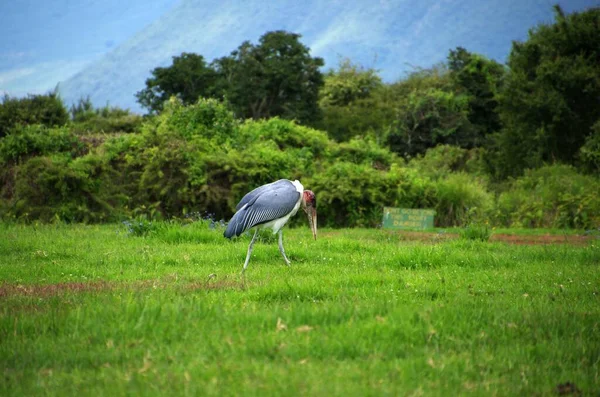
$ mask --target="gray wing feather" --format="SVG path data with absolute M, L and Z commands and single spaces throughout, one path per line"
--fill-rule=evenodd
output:
M 240 201 L 236 207 L 236 211 L 238 211 L 246 204 L 254 202 L 258 196 L 265 192 L 275 189 L 293 188 L 295 191 L 295 188 L 291 181 L 285 179 L 281 179 L 277 181 L 267 184 L 261 186 L 256 188 L 250 192 L 245 195 Z
M 237 206 L 237 211 L 231 219 L 223 236 L 229 238 L 240 235 L 245 231 L 253 227 L 273 220 L 284 216 L 293 210 L 298 201 L 300 195 L 293 184 L 287 180 L 283 179 L 276 182 L 261 186 L 245 195 Z

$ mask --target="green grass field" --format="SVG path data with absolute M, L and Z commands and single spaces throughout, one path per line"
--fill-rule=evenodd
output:
M 257 243 L 245 279 L 239 275 L 250 237 L 231 242 L 222 238 L 222 229 L 213 230 L 200 222 L 184 226 L 163 224 L 146 237 L 131 237 L 122 225 L 84 226 L 0 226 L 0 395 L 338 395 L 556 395 L 558 384 L 572 383 L 587 396 L 600 392 L 600 241 L 596 239 L 585 245 L 511 245 L 499 242 L 484 243 L 460 239 L 422 242 L 406 240 L 401 234 L 378 230 L 322 230 L 316 243 L 306 227 L 283 232 L 291 267 L 286 267 L 278 251 L 275 239 L 267 236 Z

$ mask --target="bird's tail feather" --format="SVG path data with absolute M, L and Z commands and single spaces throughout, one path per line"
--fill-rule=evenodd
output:
M 224 233 L 224 237 L 231 239 L 232 237 L 241 235 L 244 231 L 242 226 L 243 210 L 235 213 L 231 219 Z

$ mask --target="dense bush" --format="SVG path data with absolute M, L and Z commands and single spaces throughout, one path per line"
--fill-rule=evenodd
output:
M 390 148 L 395 152 L 409 158 L 425 152 L 429 148 L 434 147 L 439 144 L 450 144 L 467 147 L 472 146 L 475 131 L 468 119 L 469 111 L 469 96 L 433 88 L 410 92 L 407 97 L 405 103 L 400 104 L 397 110 L 397 117 L 387 137 Z
M 468 150 L 456 146 L 446 145 L 439 145 L 428 150 L 424 155 L 420 155 L 410 161 L 409 166 L 419 171 L 422 175 L 426 175 L 434 179 L 444 177 L 451 173 L 458 172 L 464 172 L 479 176 L 485 176 L 485 166 L 483 162 L 483 157 L 484 149 L 478 148 Z
M 484 182 L 475 176 L 460 172 L 450 174 L 436 182 L 436 201 L 435 205 L 436 215 L 435 221 L 437 226 L 458 226 L 467 224 L 474 220 L 485 220 L 488 216 L 493 207 L 494 201 L 493 195 L 488 191 Z
M 310 181 L 310 188 L 318 194 L 319 211 L 321 223 L 330 226 L 375 226 L 381 222 L 383 205 L 393 205 L 396 198 L 395 190 L 397 185 L 388 173 L 373 168 L 366 164 L 356 164 L 348 162 L 336 162 L 327 167 L 321 172 L 313 177 Z
M 578 174 L 572 166 L 555 165 L 527 171 L 524 176 L 513 181 L 509 190 L 499 196 L 496 212 L 496 221 L 504 226 L 527 227 L 593 228 L 600 226 L 600 181 L 595 177 Z
M 43 95 L 32 95 L 22 98 L 12 98 L 8 95 L 4 96 L 0 105 L 0 139 L 8 134 L 10 130 L 16 127 L 35 124 L 41 124 L 50 127 L 61 126 L 66 124 L 69 118 L 67 110 L 62 101 L 56 92 Z
M 158 135 L 170 135 L 174 134 L 189 141 L 199 137 L 213 140 L 220 144 L 229 142 L 233 139 L 238 127 L 238 122 L 225 104 L 214 99 L 207 99 L 201 98 L 194 105 L 184 106 L 181 101 L 173 96 L 166 105 L 164 110 L 156 119 L 153 123 L 148 123 L 145 130 L 146 134 L 155 132 Z
M 408 163 L 372 139 L 356 137 L 347 142 L 337 143 L 329 139 L 326 133 L 280 119 L 238 121 L 223 102 L 202 99 L 186 107 L 174 98 L 160 115 L 145 120 L 137 133 L 107 135 L 106 139 L 90 144 L 67 127 L 51 128 L 40 126 L 18 127 L 0 141 L 0 183 L 0 215 L 5 218 L 27 221 L 45 221 L 98 222 L 128 219 L 167 219 L 197 212 L 208 213 L 217 219 L 228 219 L 245 193 L 260 185 L 282 178 L 297 179 L 317 193 L 319 205 L 319 224 L 330 226 L 378 226 L 382 220 L 382 207 L 389 206 L 408 208 L 431 208 L 436 210 L 436 226 L 473 225 L 488 220 L 504 225 L 531 226 L 590 227 L 598 224 L 600 209 L 595 193 L 600 190 L 598 178 L 577 174 L 573 168 L 556 166 L 533 171 L 507 185 L 497 204 L 485 178 L 481 176 L 481 150 L 468 150 L 446 145 L 433 148 Z M 303 222 L 297 216 L 292 223 Z
M 587 137 L 584 145 L 580 148 L 579 155 L 581 166 L 585 171 L 598 175 L 600 175 L 600 119 L 592 126 L 592 133 Z
M 77 103 L 72 105 L 70 110 L 72 121 L 71 130 L 78 135 L 83 135 L 105 133 L 130 133 L 138 131 L 142 123 L 143 119 L 140 115 L 132 114 L 129 110 L 125 110 L 118 107 L 111 107 L 107 105 L 101 108 L 95 108 L 89 98 L 81 98 Z
M 10 215 L 18 219 L 28 220 L 39 220 L 45 222 L 60 220 L 75 222 L 96 222 L 114 219 L 114 207 L 100 198 L 101 181 L 93 176 L 95 165 L 81 160 L 70 162 L 68 158 L 55 156 L 51 157 L 40 156 L 31 159 L 16 168 L 15 184 Z
M 53 153 L 68 152 L 73 156 L 80 154 L 86 146 L 66 127 L 49 128 L 43 125 L 16 126 L 9 134 L 0 140 L 0 158 L 3 162 L 18 161 L 28 157 L 45 155 Z
M 136 132 L 142 124 L 142 117 L 132 114 L 106 117 L 99 115 L 90 118 L 84 121 L 73 123 L 72 131 L 77 134 L 118 133 L 129 133 Z

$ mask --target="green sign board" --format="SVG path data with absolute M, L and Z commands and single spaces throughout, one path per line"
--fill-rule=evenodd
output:
M 430 209 L 408 209 L 400 208 L 384 207 L 383 222 L 383 227 L 389 229 L 424 229 L 433 228 L 435 211 Z

